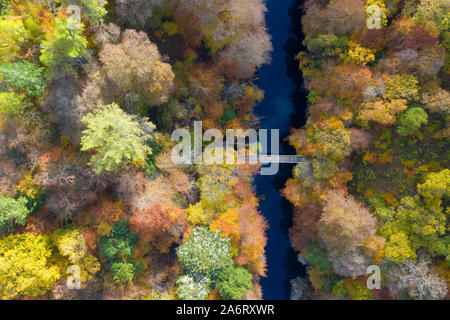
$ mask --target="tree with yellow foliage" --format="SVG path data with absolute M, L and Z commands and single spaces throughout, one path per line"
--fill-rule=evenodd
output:
M 389 102 L 381 99 L 378 99 L 362 104 L 361 109 L 357 117 L 360 120 L 366 125 L 370 120 L 376 122 L 382 125 L 388 125 L 393 124 L 396 120 L 396 115 L 402 111 L 407 109 L 407 101 L 403 99 L 395 99 Z
M 418 99 L 419 95 L 418 81 L 415 76 L 409 74 L 405 74 L 401 75 L 397 74 L 391 77 L 387 80 L 383 96 L 385 99 L 389 99 L 391 101 L 398 99 L 405 99 L 409 101 Z
M 341 54 L 341 58 L 343 61 L 348 63 L 351 62 L 361 65 L 365 65 L 375 60 L 375 57 L 374 50 L 369 49 L 361 46 L 357 43 L 349 40 L 348 44 L 349 48 L 346 52 Z
M 387 259 L 395 262 L 400 263 L 405 260 L 416 260 L 416 253 L 411 249 L 409 241 L 407 235 L 401 232 L 397 232 L 399 233 L 392 234 L 389 239 L 384 250 L 384 254 Z
M 8 20 L 4 19 L 0 19 L 0 63 L 7 63 L 12 61 L 19 56 L 20 56 L 30 36 L 25 27 L 21 19 L 14 19 Z
M 49 259 L 52 253 L 49 244 L 47 236 L 40 234 L 34 235 L 23 233 L 10 236 L 0 239 L 0 255 L 1 259 L 0 268 L 0 299 L 14 299 L 23 296 L 28 296 L 33 297 L 41 295 L 50 290 L 53 285 L 60 277 L 59 269 L 55 266 L 49 264 Z

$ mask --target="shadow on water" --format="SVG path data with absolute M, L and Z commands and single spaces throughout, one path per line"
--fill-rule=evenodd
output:
M 255 113 L 262 117 L 261 128 L 266 129 L 280 129 L 280 154 L 295 154 L 295 150 L 284 140 L 289 133 L 289 127 L 299 128 L 304 125 L 306 117 L 306 93 L 303 89 L 303 81 L 301 73 L 298 69 L 298 63 L 295 59 L 296 54 L 303 49 L 301 43 L 303 39 L 300 22 L 302 1 L 294 0 L 267 0 L 268 11 L 266 15 L 267 26 L 271 35 L 274 49 L 272 56 L 272 64 L 260 68 L 258 86 L 265 91 L 265 99 L 255 108 Z M 282 164 L 277 175 L 273 176 L 256 176 L 254 184 L 258 196 L 261 197 L 260 208 L 269 225 L 267 232 L 268 242 L 266 247 L 267 271 L 267 277 L 261 279 L 263 298 L 278 300 L 289 299 L 289 293 L 290 289 L 289 280 L 298 276 L 304 276 L 305 272 L 304 268 L 297 260 L 296 254 L 291 247 L 287 230 L 292 226 L 292 209 L 290 203 L 280 195 L 279 191 L 283 188 L 286 181 L 291 175 L 293 165 Z

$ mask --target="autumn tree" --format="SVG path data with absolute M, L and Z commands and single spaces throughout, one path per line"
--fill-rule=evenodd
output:
M 46 236 L 40 234 L 34 235 L 24 233 L 13 235 L 0 239 L 0 257 L 2 257 L 2 262 L 0 265 L 0 297 L 3 299 L 14 299 L 23 296 L 28 296 L 33 297 L 41 295 L 50 290 L 53 284 L 61 277 L 57 267 L 49 264 L 49 259 L 52 253 Z
M 143 32 L 137 32 L 133 30 L 126 30 L 121 36 L 121 42 L 116 44 L 110 43 L 104 44 L 99 54 L 103 67 L 110 82 L 114 87 L 109 89 L 114 91 L 117 97 L 123 102 L 134 95 L 137 95 L 134 104 L 139 102 L 152 106 L 159 105 L 167 102 L 173 89 L 174 74 L 170 64 L 162 62 L 162 58 L 156 45 L 150 42 L 147 35 Z M 132 112 L 137 110 L 129 110 Z
M 369 146 L 373 141 L 373 136 L 368 132 L 361 129 L 353 128 L 352 127 L 351 136 L 351 147 L 353 151 L 357 151 L 363 148 L 368 148 Z
M 270 62 L 270 53 L 272 49 L 270 38 L 265 26 L 264 13 L 267 10 L 263 1 L 257 0 L 170 0 L 174 9 L 174 20 L 181 32 L 192 46 L 197 47 L 204 43 L 211 50 L 211 54 L 216 54 L 216 61 L 225 74 L 242 79 L 250 78 L 255 70 L 263 64 Z
M 385 100 L 379 99 L 375 99 L 374 101 L 368 102 L 363 104 L 360 111 L 358 115 L 358 119 L 362 121 L 365 125 L 369 121 L 373 121 L 383 125 L 389 125 L 395 123 L 396 117 L 399 113 L 407 108 L 406 100 L 402 99 L 396 99 L 390 102 Z
M 232 165 L 212 165 L 200 164 L 197 170 L 200 176 L 197 183 L 200 189 L 200 194 L 203 205 L 206 208 L 213 209 L 217 211 L 222 211 L 226 210 L 228 204 L 223 201 L 224 196 L 230 192 L 237 181 L 233 173 Z
M 169 218 L 168 208 L 164 208 L 159 205 L 155 205 L 144 210 L 135 211 L 132 215 L 130 219 L 130 226 L 132 231 L 140 236 L 141 238 L 146 240 L 155 238 L 168 230 L 171 226 Z
M 418 80 L 412 75 L 406 74 L 404 75 L 395 75 L 391 77 L 387 80 L 384 92 L 383 97 L 390 100 L 401 99 L 405 99 L 409 101 L 418 99 Z
M 239 79 L 246 79 L 252 76 L 256 70 L 264 64 L 269 63 L 271 58 L 269 53 L 272 51 L 271 38 L 263 28 L 259 33 L 251 33 L 240 35 L 238 41 L 226 47 L 219 55 L 220 61 L 219 63 L 223 65 L 227 73 L 235 76 Z
M 417 196 L 415 197 L 405 197 L 401 199 L 400 204 L 393 217 L 394 219 L 385 223 L 379 231 L 380 235 L 387 239 L 386 246 L 389 253 L 389 259 L 398 263 L 406 259 L 410 260 L 414 260 L 416 255 L 415 253 L 418 248 L 425 247 L 431 255 L 447 255 L 445 240 L 444 236 L 446 227 L 446 215 L 439 202 L 425 203 Z
M 348 278 L 338 281 L 332 289 L 332 291 L 335 296 L 348 298 L 354 300 L 374 300 L 373 296 L 371 292 L 367 287 L 367 285 L 358 279 L 353 279 Z
M 422 101 L 425 106 L 429 111 L 439 113 L 446 115 L 450 114 L 450 94 L 447 90 L 439 89 L 433 92 L 428 92 L 422 95 Z
M 413 299 L 422 300 L 427 300 L 444 299 L 447 293 L 447 285 L 444 279 L 440 278 L 439 275 L 430 268 L 430 259 L 424 256 L 420 256 L 418 263 L 407 259 L 402 265 L 390 266 L 387 269 L 387 276 L 390 281 L 388 285 L 389 288 L 395 297 L 401 298 L 400 294 L 405 293 Z
M 8 20 L 0 18 L 0 59 L 0 63 L 7 63 L 12 61 L 21 55 L 24 47 L 28 40 L 30 36 L 25 27 L 21 19 Z
M 66 229 L 58 229 L 51 235 L 51 239 L 58 249 L 60 254 L 65 257 L 67 257 L 68 262 L 65 264 L 76 264 L 80 269 L 80 279 L 82 287 L 86 287 L 86 282 L 93 279 L 95 274 L 100 270 L 100 264 L 97 258 L 90 253 L 85 241 L 83 230 L 72 228 Z
M 410 241 L 408 237 L 405 233 L 401 232 L 396 232 L 398 233 L 391 234 L 388 239 L 386 246 L 384 249 L 384 255 L 388 260 L 393 261 L 397 263 L 400 263 L 406 260 L 416 260 L 416 255 L 415 251 L 411 248 Z
M 416 23 L 423 25 L 428 29 L 435 32 L 439 30 L 439 26 L 446 13 L 450 10 L 450 6 L 447 1 L 443 0 L 421 0 L 414 14 L 413 18 Z
M 67 256 L 71 263 L 76 263 L 82 258 L 86 255 L 88 250 L 84 240 L 84 236 L 82 231 L 78 229 L 70 229 L 66 230 L 62 229 L 58 229 L 53 235 L 54 240 L 59 250 L 63 256 Z
M 376 218 L 371 215 L 368 210 L 350 196 L 345 197 L 344 195 L 336 191 L 329 191 L 326 195 L 326 199 L 319 227 L 319 236 L 330 253 L 333 269 L 335 272 L 344 276 L 355 276 L 363 274 L 368 262 L 361 252 L 362 245 L 365 239 L 375 234 L 376 228 Z
M 344 52 L 347 47 L 347 37 L 339 37 L 332 33 L 327 34 L 320 34 L 316 37 L 306 36 L 304 42 L 308 50 L 309 54 L 316 58 L 327 58 L 338 57 Z
M 328 160 L 334 161 L 338 161 L 349 155 L 351 150 L 350 145 L 351 131 L 341 126 L 335 127 L 331 127 L 321 128 L 315 131 L 311 139 L 312 143 L 317 144 L 314 152 L 316 157 L 320 158 L 324 158 Z
M 357 43 L 349 40 L 348 45 L 348 50 L 340 55 L 341 59 L 345 62 L 351 63 L 350 62 L 361 65 L 365 65 L 375 60 L 375 55 L 373 50 L 366 48 L 363 47 Z
M 332 33 L 340 36 L 356 32 L 364 28 L 365 24 L 365 12 L 364 1 L 359 0 L 355 1 L 351 0 L 338 0 L 329 3 L 327 6 L 322 6 L 314 1 L 309 1 L 306 7 L 306 13 L 302 20 L 303 27 L 306 34 L 311 35 L 317 35 L 323 33 Z
M 450 192 L 450 169 L 446 169 L 439 172 L 433 173 L 429 173 L 426 177 L 424 183 L 417 185 L 418 192 L 425 200 L 430 206 L 441 206 L 443 196 L 449 196 Z

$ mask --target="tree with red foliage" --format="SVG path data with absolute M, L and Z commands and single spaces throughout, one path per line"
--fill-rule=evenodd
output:
M 170 227 L 169 215 L 167 210 L 159 205 L 153 205 L 153 206 L 145 210 L 134 211 L 130 219 L 130 227 L 132 231 L 140 236 L 142 240 L 146 242 L 157 237 L 168 230 Z

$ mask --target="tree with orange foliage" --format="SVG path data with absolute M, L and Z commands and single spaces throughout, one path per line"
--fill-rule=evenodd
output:
M 153 205 L 153 206 L 145 210 L 134 211 L 130 219 L 130 227 L 132 231 L 140 236 L 142 240 L 147 242 L 151 239 L 155 239 L 159 235 L 167 231 L 170 227 L 169 215 L 167 210 L 163 208 L 159 205 Z
M 338 99 L 344 100 L 349 106 L 355 109 L 362 100 L 362 95 L 368 84 L 369 84 L 373 81 L 371 70 L 366 66 L 359 66 L 355 64 L 343 64 L 336 67 L 330 79 L 329 78 L 331 85 L 330 90 L 336 97 Z
M 228 210 L 224 213 L 217 217 L 210 226 L 210 231 L 221 231 L 221 236 L 231 239 L 231 244 L 232 248 L 231 251 L 231 255 L 235 255 L 237 254 L 240 236 L 240 228 L 238 219 L 239 215 L 239 209 L 233 208 Z
M 236 259 L 237 265 L 242 265 L 249 264 L 249 271 L 264 276 L 266 271 L 266 263 L 264 254 L 264 250 L 267 240 L 265 233 L 267 228 L 267 224 L 263 216 L 260 215 L 257 209 L 254 199 L 248 197 L 244 202 L 240 208 L 239 222 L 241 233 L 240 250 L 240 254 Z
M 295 251 L 302 252 L 307 247 L 308 243 L 313 243 L 317 242 L 319 226 L 319 222 L 321 215 L 321 210 L 315 203 L 311 202 L 301 208 L 295 207 L 293 213 L 293 226 L 289 229 L 289 233 L 291 244 Z

